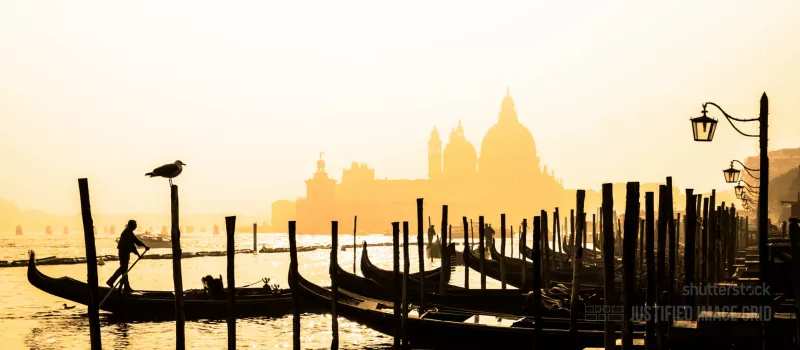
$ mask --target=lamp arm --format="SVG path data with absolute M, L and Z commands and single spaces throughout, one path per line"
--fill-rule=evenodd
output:
M 718 105 L 712 102 L 706 102 L 703 106 L 704 110 L 709 104 L 714 106 L 722 112 L 726 119 L 737 132 L 744 136 L 751 137 L 757 137 L 761 136 L 757 134 L 752 134 L 744 133 L 733 124 L 732 120 L 743 122 L 758 121 L 760 118 L 745 119 L 741 119 L 733 117 L 728 114 Z
M 752 186 L 745 181 L 741 180 L 739 180 L 739 182 L 743 183 L 750 189 L 759 189 L 759 187 L 757 186 Z
M 734 160 L 731 162 L 736 162 L 740 164 L 744 169 L 751 171 L 760 171 L 760 169 L 749 168 L 742 163 L 742 162 L 738 160 Z

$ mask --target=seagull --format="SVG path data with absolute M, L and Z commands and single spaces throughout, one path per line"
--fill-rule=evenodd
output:
M 145 174 L 145 176 L 154 177 L 164 177 L 169 179 L 170 186 L 172 183 L 172 179 L 178 176 L 182 171 L 182 167 L 186 165 L 181 160 L 176 160 L 174 163 L 166 164 L 154 169 L 153 171 Z

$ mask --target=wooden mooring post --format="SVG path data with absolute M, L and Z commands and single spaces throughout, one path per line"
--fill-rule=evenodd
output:
M 399 222 L 392 222 L 393 248 L 393 309 L 394 331 L 393 329 L 394 341 L 394 349 L 398 349 L 401 347 L 402 329 L 401 293 L 401 278 L 399 268 Z
M 330 263 L 329 265 L 330 269 L 329 273 L 331 280 L 331 316 L 332 338 L 331 349 L 338 349 L 339 344 L 338 329 L 338 312 L 337 308 L 338 300 L 338 227 L 338 221 L 331 221 L 331 244 Z
M 798 218 L 789 218 L 789 233 L 791 246 L 792 257 L 800 257 L 800 226 L 798 226 Z M 800 310 L 800 259 L 792 259 L 793 283 L 795 306 L 795 310 Z M 800 349 L 800 317 L 795 316 L 796 327 L 795 342 L 795 349 Z
M 542 284 L 541 279 L 541 254 L 540 250 L 541 238 L 541 224 L 540 217 L 536 216 L 533 223 L 533 233 L 534 237 L 532 256 L 533 254 L 533 286 L 534 320 L 535 324 L 536 340 L 540 339 L 542 328 L 542 312 L 541 302 L 542 298 L 541 289 Z
M 655 222 L 654 201 L 654 192 L 645 192 L 645 245 L 646 267 L 646 309 L 651 310 L 651 317 L 647 317 L 646 324 L 645 343 L 646 349 L 651 350 L 658 349 L 658 343 L 655 334 L 655 318 L 652 313 L 654 309 L 656 301 L 655 252 L 654 251 Z
M 78 182 L 84 238 L 87 268 L 88 300 L 88 310 L 91 350 L 98 350 L 102 349 L 101 340 L 99 316 L 99 306 L 97 262 L 93 220 L 91 210 L 90 199 L 88 185 L 88 179 L 79 177 Z M 108 292 L 113 293 L 113 289 Z
M 290 249 L 289 282 L 292 299 L 293 325 L 293 349 L 297 350 L 301 349 L 300 332 L 301 332 L 300 323 L 300 309 L 298 279 L 298 264 L 296 238 L 296 221 L 288 221 L 288 230 Z
M 480 284 L 481 290 L 485 290 L 486 288 L 485 258 L 485 241 L 485 230 L 484 217 L 479 215 L 479 264 L 481 276 L 481 280 Z
M 446 269 L 450 269 L 449 251 L 447 248 L 448 243 L 447 238 L 448 216 L 448 205 L 442 205 L 442 235 L 440 247 L 440 255 L 441 271 L 439 285 L 439 294 L 446 295 L 448 279 L 450 275 L 449 271 L 445 272 Z
M 659 185 L 659 207 L 657 239 L 657 264 L 656 268 L 657 278 L 657 294 L 656 298 L 657 302 L 656 314 L 661 316 L 663 308 L 666 304 L 667 275 L 667 264 L 666 260 L 667 246 L 667 227 L 669 220 L 668 202 L 669 198 L 666 185 Z M 664 342 L 666 339 L 666 331 L 665 322 L 662 318 L 657 318 L 657 333 L 659 341 L 659 348 L 663 349 Z
M 633 324 L 632 320 L 633 316 L 634 290 L 636 266 L 636 257 L 637 237 L 639 222 L 640 202 L 639 182 L 627 182 L 626 187 L 625 229 L 623 240 L 623 255 L 622 259 L 623 269 L 623 288 L 622 292 L 623 308 L 622 339 L 622 347 L 624 350 L 633 349 Z
M 582 266 L 582 259 L 584 252 L 582 241 L 583 236 L 580 232 L 585 224 L 584 208 L 585 190 L 580 189 L 576 191 L 576 203 L 578 222 L 577 228 L 579 233 L 576 237 L 576 241 L 573 247 L 572 262 L 572 280 L 570 304 L 570 318 L 569 331 L 573 339 L 577 342 L 579 338 L 578 333 L 578 320 L 577 315 L 584 309 L 583 305 L 579 300 L 579 293 L 581 284 L 580 279 L 580 270 Z
M 463 255 L 469 254 L 469 242 L 468 238 L 469 230 L 468 224 L 466 216 L 462 216 L 462 224 L 464 228 L 464 249 L 462 253 Z M 464 288 L 469 290 L 469 272 L 470 268 L 466 265 L 464 268 L 465 273 L 464 278 Z M 467 257 L 464 257 L 464 261 L 466 261 Z
M 423 236 L 425 232 L 423 226 L 423 198 L 416 198 L 417 221 L 418 235 L 417 237 L 418 247 L 419 266 L 420 276 L 425 276 L 425 263 L 424 248 L 423 244 L 424 240 Z M 420 314 L 424 313 L 425 307 L 425 278 L 419 278 L 420 288 Z
M 501 289 L 504 290 L 506 289 L 506 266 L 505 261 L 506 263 L 505 254 L 506 237 L 505 218 L 505 214 L 501 214 L 501 251 L 500 262 L 501 284 Z M 492 240 L 491 244 L 494 245 L 494 243 Z
M 257 223 L 253 223 L 253 251 L 254 253 L 258 253 L 257 242 Z
M 228 350 L 236 349 L 236 326 L 235 303 L 235 296 L 236 292 L 235 283 L 235 240 L 234 242 L 236 217 L 234 216 L 229 216 L 225 218 L 226 226 L 226 241 L 227 279 L 227 291 L 228 317 L 227 321 L 228 335 Z M 256 223 L 254 224 L 254 246 L 255 242 Z
M 701 246 L 700 250 L 701 254 L 700 265 L 700 281 L 702 285 L 707 285 L 709 282 L 707 271 L 708 273 L 708 234 L 709 230 L 708 226 L 709 220 L 708 216 L 709 214 L 709 206 L 710 198 L 703 198 L 702 226 L 702 230 L 700 242 Z M 707 306 L 707 298 L 703 298 L 703 304 Z
M 409 259 L 409 228 L 408 221 L 403 221 L 403 247 L 404 269 L 402 284 L 402 343 L 403 349 L 409 349 L 408 334 L 408 311 L 409 307 L 408 302 L 408 281 L 410 264 Z M 420 278 L 423 279 L 424 275 Z
M 511 251 L 510 256 L 513 257 L 514 257 L 514 236 L 513 225 L 511 225 L 510 227 L 509 225 L 510 233 L 510 247 Z
M 353 274 L 356 274 L 356 270 L 357 262 L 356 264 L 357 248 L 357 216 L 354 216 L 353 238 Z M 422 242 L 419 242 L 420 246 L 422 246 Z
M 695 266 L 696 262 L 695 256 L 696 226 L 696 197 L 693 193 L 693 189 L 686 189 L 685 224 L 684 267 L 684 286 L 691 288 L 695 282 Z M 690 310 L 694 310 L 694 295 L 689 293 L 684 296 L 684 303 Z
M 560 268 L 563 266 L 562 263 L 563 250 L 561 245 L 562 239 L 560 227 L 560 222 L 559 209 L 560 208 L 556 207 L 554 213 L 554 218 L 553 222 L 554 228 L 554 241 L 553 246 L 555 252 L 557 243 L 559 253 L 557 261 L 558 262 L 557 267 Z
M 524 218 L 522 221 L 522 224 L 520 236 L 520 251 L 522 251 L 522 262 L 526 261 L 529 257 L 532 261 L 533 257 L 534 256 L 526 257 L 524 253 L 524 248 L 526 244 L 527 234 L 527 219 Z M 528 288 L 527 289 L 526 277 L 527 273 L 526 266 L 528 264 L 522 263 L 521 266 L 521 288 L 520 288 L 523 293 L 527 292 Z
M 542 277 L 545 281 L 549 281 L 550 264 L 549 244 L 548 231 L 548 216 L 546 210 L 541 210 L 540 213 L 541 226 L 542 236 L 542 248 L 544 255 L 544 262 L 542 272 Z M 520 250 L 524 249 L 520 246 Z
M 666 305 L 675 305 L 673 302 L 675 277 L 676 257 L 676 250 L 677 246 L 676 241 L 676 230 L 673 206 L 673 194 L 672 177 L 670 176 L 666 178 L 666 202 L 668 245 L 668 251 L 667 282 L 666 286 L 667 290 L 666 299 Z M 672 314 L 669 312 L 666 325 L 668 329 L 671 328 Z
M 185 349 L 185 329 L 184 306 L 184 299 L 182 283 L 182 271 L 181 264 L 182 250 L 180 244 L 179 208 L 178 185 L 171 185 L 171 230 L 173 273 L 173 279 L 175 299 L 176 325 L 176 349 L 181 350 Z
M 613 186 L 610 182 L 602 185 L 603 228 L 603 256 L 604 264 L 603 268 L 604 272 L 604 310 L 609 310 L 616 304 L 615 293 L 614 268 L 614 251 Z M 616 336 L 615 333 L 615 326 L 607 313 L 604 318 L 604 346 L 606 350 L 611 350 L 615 349 Z

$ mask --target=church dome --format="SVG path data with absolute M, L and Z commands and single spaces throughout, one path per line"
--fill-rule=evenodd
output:
M 464 135 L 463 127 L 460 120 L 458 126 L 454 128 L 450 134 L 449 141 L 446 146 L 443 153 L 444 161 L 444 172 L 446 176 L 453 177 L 459 177 L 476 172 L 477 153 L 475 148 L 472 144 L 468 142 Z
M 539 162 L 533 137 L 529 130 L 523 125 L 519 123 L 514 103 L 508 91 L 502 102 L 498 122 L 488 130 L 482 141 L 478 169 L 481 175 L 493 179 L 527 179 L 539 173 Z

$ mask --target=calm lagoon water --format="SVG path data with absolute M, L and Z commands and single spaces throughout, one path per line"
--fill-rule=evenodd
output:
M 81 305 L 65 311 L 63 304 L 77 305 L 41 291 L 30 285 L 26 277 L 26 267 L 0 268 L 0 327 L 4 349 L 85 349 L 89 347 L 87 308 Z M 129 323 L 109 322 L 107 313 L 101 310 L 101 331 L 104 348 L 125 349 L 174 349 L 175 322 L 135 322 Z M 83 236 L 79 233 L 46 235 L 42 232 L 26 232 L 24 236 L 17 236 L 12 233 L 0 233 L 0 260 L 27 260 L 27 250 L 34 250 L 37 257 L 80 257 L 85 255 Z M 257 317 L 237 319 L 237 346 L 244 349 L 290 348 L 292 343 L 292 315 L 278 318 Z M 269 276 L 271 283 L 288 286 L 289 253 L 237 254 L 235 258 L 237 285 L 242 286 Z M 141 260 L 131 272 L 130 280 L 133 288 L 139 290 L 173 290 L 171 260 Z M 186 321 L 186 344 L 188 349 L 222 349 L 227 347 L 227 326 L 225 320 Z M 392 338 L 341 317 L 339 321 L 340 348 L 385 348 L 392 346 Z M 185 289 L 202 288 L 201 278 L 206 275 L 226 275 L 226 257 L 201 257 L 182 260 L 183 285 Z M 302 348 L 325 349 L 330 347 L 331 335 L 330 314 L 301 314 Z M 323 285 L 330 285 L 328 273 L 329 249 L 298 253 L 299 271 L 313 282 Z M 206 233 L 194 233 L 181 236 L 183 251 L 189 252 L 225 250 L 225 236 Z M 39 266 L 42 272 L 52 277 L 68 276 L 86 281 L 86 266 L 82 264 Z M 391 247 L 370 247 L 370 259 L 382 268 L 391 269 Z M 258 234 L 259 247 L 288 247 L 288 234 Z M 116 254 L 115 236 L 98 234 L 96 241 L 97 255 Z M 300 235 L 297 240 L 300 246 L 331 244 L 329 236 Z M 339 251 L 339 264 L 351 272 L 353 267 L 353 250 Z M 98 267 L 99 281 L 104 282 L 119 265 L 112 261 Z M 236 249 L 252 248 L 252 234 L 241 233 L 236 236 Z M 378 243 L 391 242 L 391 236 L 368 235 L 358 238 L 358 242 Z M 463 286 L 464 273 L 463 266 L 458 266 L 450 284 Z M 480 285 L 478 273 L 470 273 L 471 286 Z M 351 236 L 340 236 L 339 245 L 353 244 Z M 417 263 L 415 247 L 411 255 L 411 270 L 416 271 Z M 154 248 L 148 254 L 170 253 L 172 249 Z M 499 287 L 499 282 L 488 279 L 488 288 Z M 427 262 L 426 268 L 438 267 L 438 260 Z M 362 254 L 358 248 L 357 260 Z

